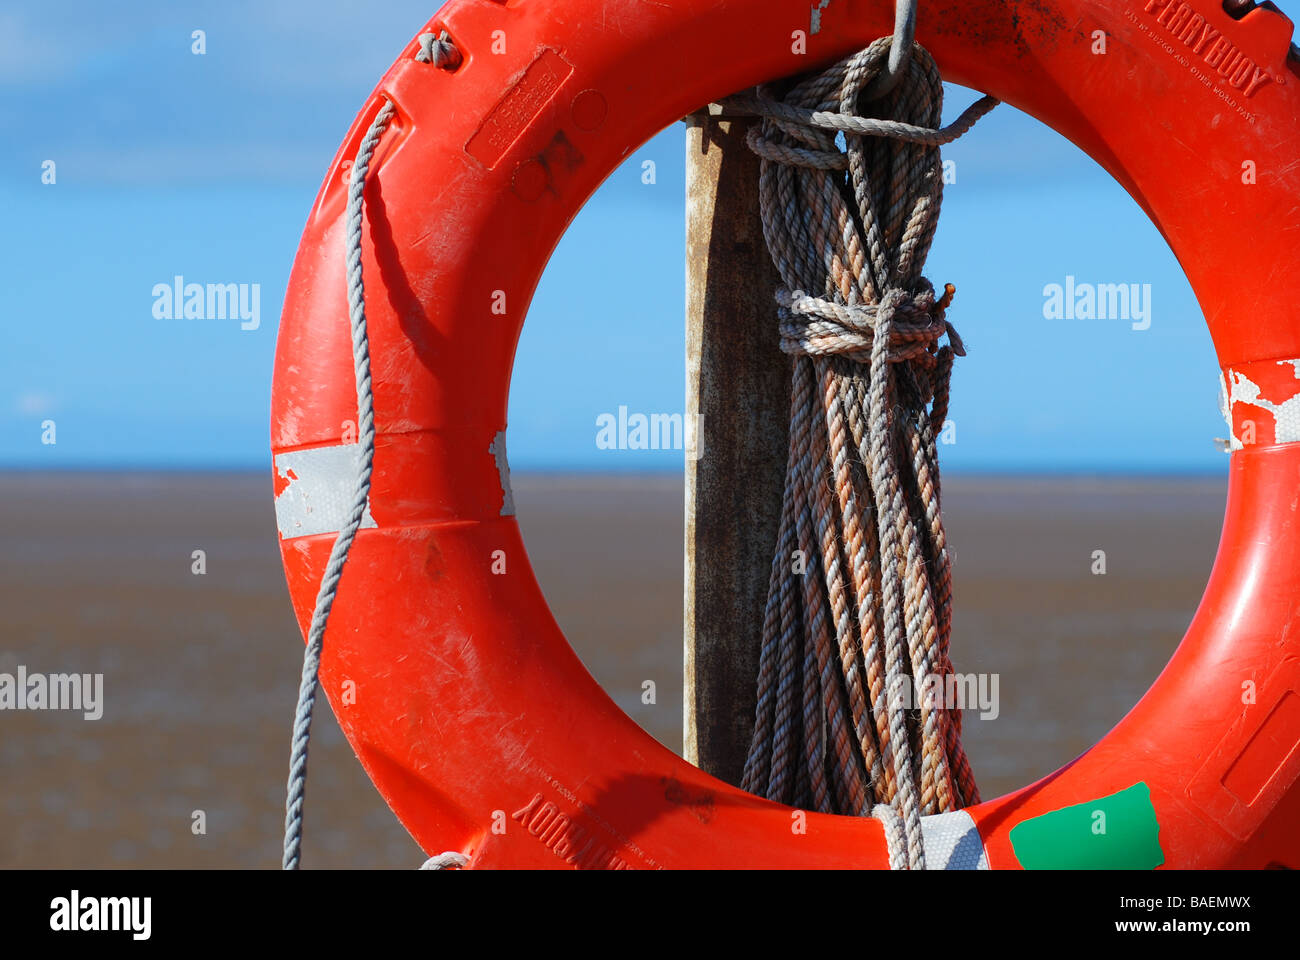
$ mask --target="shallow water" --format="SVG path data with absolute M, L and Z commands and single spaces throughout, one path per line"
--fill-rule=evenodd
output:
M 0 711 L 0 865 L 12 867 L 278 867 L 289 729 L 302 653 L 278 558 L 269 476 L 241 474 L 0 474 L 0 671 L 104 673 L 104 716 L 91 722 L 74 713 Z M 1003 479 L 953 476 L 945 483 L 945 512 L 954 552 L 956 618 L 952 653 L 957 671 L 999 674 L 999 717 L 985 721 L 968 712 L 964 739 L 983 793 L 991 797 L 1050 772 L 1091 745 L 1125 713 L 1163 667 L 1190 619 L 1209 572 L 1223 511 L 1226 480 L 1118 478 Z M 617 702 L 650 733 L 678 751 L 681 743 L 682 484 L 680 476 L 515 476 L 520 523 L 540 582 L 575 649 Z M 311 756 L 304 866 L 415 866 L 424 858 L 366 779 L 326 707 L 318 715 Z M 642 682 L 656 681 L 657 703 L 641 704 Z M 205 550 L 207 574 L 192 574 L 192 552 Z M 1095 550 L 1106 551 L 1106 575 L 1091 573 Z M 195 833 L 196 811 L 202 811 L 206 833 Z

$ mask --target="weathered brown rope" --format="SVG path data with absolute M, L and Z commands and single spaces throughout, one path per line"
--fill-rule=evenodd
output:
M 935 232 L 943 189 L 938 145 L 956 138 L 998 102 L 986 96 L 947 129 L 939 129 L 943 90 L 938 70 L 925 49 L 915 45 L 904 77 L 887 97 L 864 105 L 861 93 L 885 67 L 892 38 L 881 38 L 865 50 L 796 84 L 779 102 L 763 89 L 725 105 L 764 117 L 749 133 L 749 145 L 762 159 L 760 200 L 766 243 L 785 285 L 776 293 L 782 347 L 792 361 L 791 427 L 785 491 L 763 629 L 755 729 L 745 773 L 745 788 L 776 800 L 827 812 L 866 816 L 893 811 L 887 822 L 893 865 L 925 868 L 920 817 L 955 810 L 979 799 L 960 738 L 960 712 L 921 694 L 953 673 L 948 651 L 951 625 L 950 561 L 940 512 L 937 437 L 946 417 L 951 361 L 965 350 L 945 316 L 953 287 L 940 298 L 921 272 Z

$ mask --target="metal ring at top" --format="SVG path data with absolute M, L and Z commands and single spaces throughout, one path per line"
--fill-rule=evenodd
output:
M 885 69 L 868 85 L 863 94 L 864 99 L 869 100 L 879 99 L 890 93 L 900 80 L 911 53 L 914 41 L 917 9 L 917 0 L 896 0 L 894 34 Z

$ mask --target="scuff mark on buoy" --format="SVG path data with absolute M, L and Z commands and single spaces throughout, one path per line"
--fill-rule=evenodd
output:
M 812 7 L 810 17 L 810 35 L 816 35 L 821 30 L 821 21 L 822 11 L 829 6 L 831 0 L 819 0 L 818 4 Z
M 506 430 L 499 430 L 488 447 L 488 452 L 494 455 L 503 495 L 503 502 L 500 512 L 500 516 L 515 516 L 515 508 L 510 481 L 510 474 L 506 450 Z

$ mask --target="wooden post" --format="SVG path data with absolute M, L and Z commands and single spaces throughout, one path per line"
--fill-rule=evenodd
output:
M 780 351 L 773 295 L 779 279 L 765 247 L 758 209 L 759 162 L 744 142 L 750 120 L 725 120 L 704 110 L 687 119 L 687 264 L 687 415 L 698 428 L 698 458 L 686 463 L 685 651 L 684 734 L 686 759 L 723 780 L 739 786 L 752 732 L 759 647 L 772 555 L 778 532 L 788 437 L 790 378 L 787 358 Z

